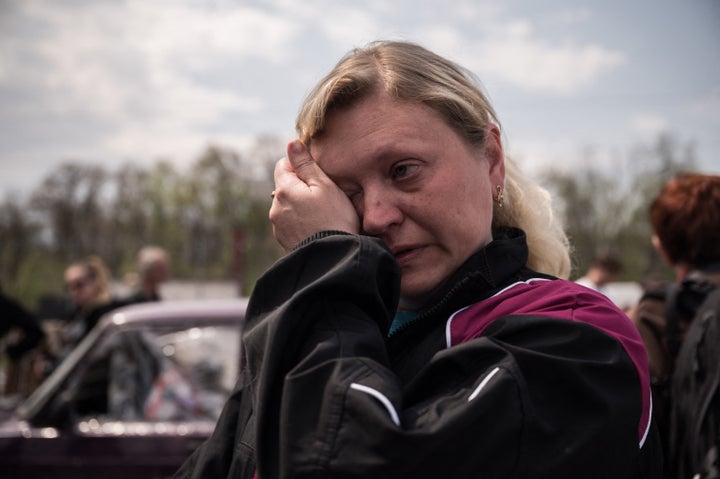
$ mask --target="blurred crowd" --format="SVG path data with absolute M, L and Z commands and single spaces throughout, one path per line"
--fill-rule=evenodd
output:
M 161 300 L 160 285 L 168 279 L 170 272 L 169 256 L 163 248 L 156 246 L 145 246 L 137 254 L 136 270 L 123 278 L 130 294 L 119 295 L 111 290 L 111 276 L 103 258 L 92 256 L 70 263 L 65 270 L 63 278 L 67 297 L 53 318 L 41 320 L 36 313 L 32 312 L 15 299 L 5 294 L 0 286 L 0 342 L 2 346 L 4 366 L 0 372 L 3 376 L 2 396 L 28 396 L 82 340 L 94 327 L 103 315 L 117 308 L 136 303 Z

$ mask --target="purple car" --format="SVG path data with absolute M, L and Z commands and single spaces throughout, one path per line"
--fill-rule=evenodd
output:
M 210 435 L 224 403 L 236 381 L 241 367 L 241 329 L 247 302 L 243 299 L 228 300 L 170 301 L 133 305 L 109 312 L 95 328 L 26 401 L 9 413 L 5 412 L 0 423 L 0 478 L 17 478 L 159 478 L 171 476 L 199 444 Z

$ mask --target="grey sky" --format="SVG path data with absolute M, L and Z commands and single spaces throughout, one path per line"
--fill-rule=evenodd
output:
M 182 166 L 191 163 L 210 142 L 243 151 L 256 135 L 274 134 L 291 139 L 295 113 L 308 90 L 349 49 L 380 37 L 416 41 L 467 66 L 482 80 L 504 127 L 508 150 L 529 170 L 572 164 L 590 147 L 599 161 L 607 161 L 638 144 L 652 142 L 662 130 L 685 142 L 694 141 L 702 168 L 720 174 L 720 0 L 620 0 L 396 1 L 271 0 L 265 1 L 156 0 L 0 0 L 0 193 L 27 192 L 63 160 L 99 161 L 111 168 L 125 161 L 151 162 L 162 156 Z

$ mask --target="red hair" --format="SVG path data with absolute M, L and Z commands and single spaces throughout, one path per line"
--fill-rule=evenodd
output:
M 720 176 L 689 173 L 679 175 L 667 182 L 650 206 L 650 220 L 655 233 L 658 237 L 669 260 L 674 264 L 685 263 L 692 267 L 700 267 L 720 261 Z

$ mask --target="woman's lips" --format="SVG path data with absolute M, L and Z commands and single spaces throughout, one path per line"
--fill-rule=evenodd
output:
M 414 246 L 410 247 L 398 248 L 394 253 L 397 263 L 402 266 L 412 261 L 422 254 L 424 247 L 420 246 Z

